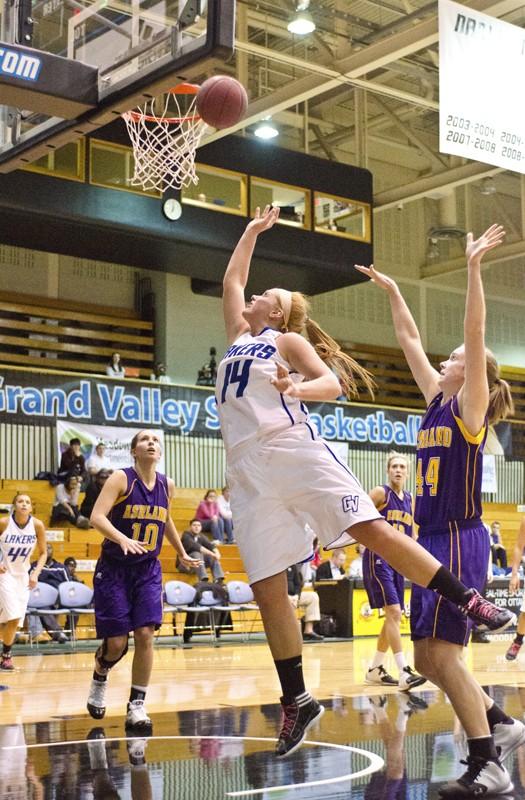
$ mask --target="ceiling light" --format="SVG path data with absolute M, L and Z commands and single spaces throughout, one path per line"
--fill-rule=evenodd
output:
M 311 33 L 316 29 L 316 25 L 310 13 L 308 12 L 298 12 L 288 24 L 287 28 L 290 33 L 300 36 L 306 35 Z
M 265 140 L 269 140 L 274 138 L 279 135 L 279 131 L 272 121 L 269 119 L 260 122 L 257 126 L 254 131 L 255 136 L 261 139 Z
M 480 193 L 484 196 L 489 196 L 494 194 L 497 192 L 497 188 L 493 178 L 488 176 L 483 179 L 479 188 Z

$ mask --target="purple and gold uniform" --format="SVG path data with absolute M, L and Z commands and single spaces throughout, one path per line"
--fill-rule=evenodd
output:
M 127 478 L 127 487 L 125 495 L 117 500 L 107 518 L 124 535 L 141 543 L 146 549 L 145 553 L 125 555 L 118 544 L 108 539 L 104 539 L 101 555 L 96 566 L 94 582 L 94 601 L 97 637 L 104 638 L 125 635 L 135 629 L 152 625 L 159 626 L 162 621 L 162 579 L 160 562 L 157 557 L 161 549 L 169 507 L 169 494 L 166 476 L 157 472 L 154 487 L 149 491 L 132 466 L 123 470 Z
M 399 604 L 403 609 L 404 605 L 404 577 L 390 566 L 379 556 L 367 548 L 363 555 L 363 580 L 371 608 L 382 608 L 386 606 Z M 379 513 L 395 528 L 411 537 L 413 524 L 412 505 L 412 495 L 404 490 L 402 498 L 389 485 L 384 485 L 385 501 L 378 509 Z
M 489 555 L 489 538 L 481 521 L 481 491 L 483 450 L 487 434 L 487 420 L 477 435 L 468 432 L 460 416 L 457 396 L 442 404 L 443 397 L 440 392 L 430 403 L 418 433 L 416 483 L 415 520 L 419 527 L 419 543 L 464 583 L 482 592 L 485 585 Z M 430 590 L 413 585 L 411 602 L 411 621 L 412 639 L 435 638 L 463 645 L 467 644 L 472 624 L 456 606 Z

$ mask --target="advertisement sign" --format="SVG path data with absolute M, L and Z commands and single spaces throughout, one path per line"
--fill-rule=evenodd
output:
M 384 613 L 382 609 L 371 609 L 365 589 L 354 585 L 352 600 L 353 630 L 353 636 L 378 636 L 381 631 L 385 617 Z M 400 626 L 400 630 L 401 634 L 410 634 L 409 606 L 410 596 L 410 588 L 405 589 L 405 611 L 402 615 Z
M 78 423 L 72 423 L 58 420 L 56 424 L 57 432 L 58 462 L 60 462 L 61 455 L 68 448 L 71 438 L 80 438 L 82 454 L 87 462 L 91 455 L 95 454 L 96 445 L 102 443 L 106 448 L 104 456 L 109 462 L 108 469 L 115 470 L 130 466 L 133 462 L 130 452 L 130 444 L 133 437 L 142 428 L 136 428 L 93 425 Z M 160 440 L 162 451 L 164 450 L 164 432 L 160 429 L 154 429 Z M 160 472 L 165 472 L 164 456 L 162 456 L 157 466 Z
M 497 493 L 497 485 L 496 464 L 495 455 L 483 454 L 483 461 L 482 484 L 482 492 L 487 493 Z
M 130 429 L 151 428 L 188 436 L 220 437 L 217 403 L 213 388 L 152 384 L 134 379 L 114 380 L 109 378 L 84 376 L 77 377 L 12 368 L 0 369 L 0 424 L 29 424 L 64 421 L 71 425 L 85 425 L 127 429 L 130 438 Z M 328 441 L 352 444 L 352 448 L 415 448 L 423 412 L 353 403 L 309 402 L 308 407 L 312 423 L 322 437 Z M 509 455 L 512 451 L 511 425 L 505 422 L 497 426 L 497 436 L 502 449 Z

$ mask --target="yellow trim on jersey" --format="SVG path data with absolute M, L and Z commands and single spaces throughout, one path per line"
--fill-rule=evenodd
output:
M 476 479 L 477 457 L 481 444 L 481 442 L 476 449 L 474 456 L 474 464 L 472 481 L 471 498 L 472 509 L 471 518 L 475 517 L 475 508 L 474 495 Z
M 129 491 L 126 495 L 124 495 L 119 499 L 116 500 L 112 507 L 112 509 L 123 502 L 128 499 L 132 492 L 135 484 L 138 478 L 134 478 Z
M 468 483 L 469 476 L 470 458 L 471 452 L 470 447 L 467 450 L 467 455 L 465 471 L 465 519 L 469 518 L 468 508 L 469 510 L 469 499 L 470 495 Z
M 459 429 L 466 441 L 471 444 L 481 444 L 485 435 L 486 429 L 486 425 L 484 424 L 478 434 L 474 435 L 468 432 L 462 419 L 459 417 L 453 414 L 454 418 Z

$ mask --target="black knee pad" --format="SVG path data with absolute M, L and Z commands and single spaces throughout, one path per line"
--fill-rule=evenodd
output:
M 112 661 L 106 659 L 105 656 L 107 652 L 107 639 L 104 639 L 101 646 L 100 645 L 96 652 L 95 657 L 99 664 L 103 669 L 109 670 L 113 667 L 127 654 L 129 644 L 127 639 L 125 647 L 121 654 L 116 660 Z

